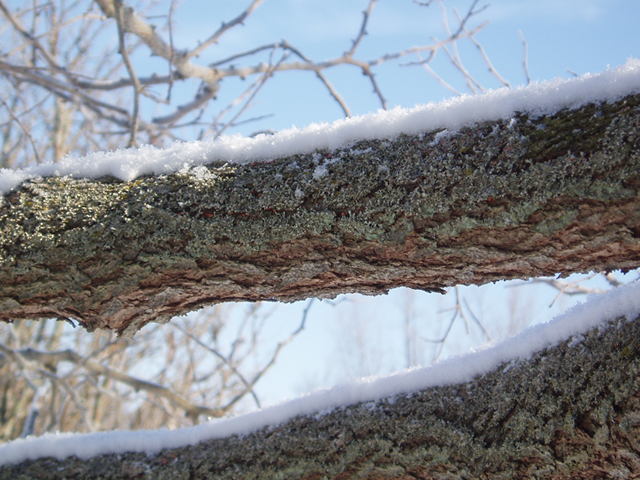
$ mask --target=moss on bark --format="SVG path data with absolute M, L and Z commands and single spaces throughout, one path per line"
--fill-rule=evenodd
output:
M 530 359 L 513 361 L 466 384 L 435 388 L 383 400 L 349 406 L 310 416 L 297 417 L 286 423 L 266 428 L 248 435 L 209 441 L 193 446 L 163 451 L 154 455 L 139 454 L 105 455 L 83 461 L 73 457 L 60 461 L 48 458 L 24 462 L 20 465 L 0 467 L 0 478 L 20 480 L 33 479 L 225 479 L 381 479 L 385 478 L 508 479 L 633 478 L 640 473 L 640 380 L 637 374 L 640 363 L 640 320 L 617 319 L 584 335 L 539 352 Z
M 428 290 L 459 284 L 480 284 L 503 279 L 620 268 L 628 269 L 640 266 L 640 96 L 631 96 L 614 104 L 593 105 L 536 119 L 523 114 L 513 119 L 470 126 L 453 132 L 361 141 L 330 152 L 319 152 L 246 165 L 229 165 L 222 160 L 191 171 L 121 182 L 109 177 L 100 179 L 46 178 L 27 182 L 5 196 L 0 207 L 0 320 L 55 317 L 77 320 L 89 329 L 108 328 L 130 335 L 150 321 L 162 321 L 208 304 L 233 300 L 294 300 L 353 292 L 376 294 L 401 285 Z

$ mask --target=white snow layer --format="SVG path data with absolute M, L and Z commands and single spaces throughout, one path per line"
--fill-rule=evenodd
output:
M 60 460 L 73 455 L 84 460 L 102 454 L 133 452 L 159 453 L 162 449 L 193 445 L 202 441 L 250 433 L 266 426 L 276 426 L 298 415 L 323 414 L 334 408 L 362 402 L 370 402 L 432 387 L 471 382 L 475 377 L 495 370 L 500 364 L 529 358 L 536 352 L 571 338 L 574 346 L 583 340 L 582 335 L 592 328 L 622 317 L 632 322 L 640 315 L 640 281 L 602 294 L 590 294 L 585 303 L 576 305 L 550 322 L 529 328 L 520 334 L 493 347 L 464 356 L 452 358 L 433 366 L 416 368 L 377 378 L 365 378 L 340 386 L 315 392 L 290 401 L 251 413 L 230 418 L 218 419 L 197 426 L 170 431 L 166 429 L 151 431 L 122 431 L 86 434 L 46 434 L 42 436 L 16 440 L 0 447 L 0 465 L 45 457 L 53 457 Z
M 336 121 L 331 124 L 312 124 L 302 129 L 294 127 L 271 135 L 259 135 L 254 138 L 246 138 L 239 135 L 223 136 L 215 140 L 191 142 L 176 142 L 164 150 L 148 145 L 139 148 L 95 153 L 85 156 L 68 156 L 55 163 L 42 164 L 17 170 L 0 169 L 0 194 L 4 194 L 27 179 L 42 176 L 71 176 L 79 178 L 96 178 L 108 174 L 126 182 L 146 174 L 165 174 L 217 161 L 240 163 L 270 160 L 289 155 L 310 153 L 319 149 L 331 150 L 365 139 L 393 138 L 401 134 L 413 134 L 442 129 L 454 130 L 477 122 L 511 118 L 518 112 L 526 112 L 536 115 L 552 114 L 564 108 L 575 109 L 592 102 L 614 102 L 630 94 L 640 93 L 640 60 L 630 58 L 625 65 L 597 74 L 589 74 L 573 79 L 556 79 L 514 89 L 503 88 L 480 95 L 459 97 L 438 103 L 431 103 L 408 109 L 399 108 Z

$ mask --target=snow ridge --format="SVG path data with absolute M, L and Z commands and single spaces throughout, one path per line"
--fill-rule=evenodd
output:
M 576 305 L 547 324 L 537 325 L 493 347 L 464 356 L 452 358 L 430 367 L 416 368 L 377 378 L 365 378 L 340 386 L 315 392 L 294 400 L 236 417 L 215 420 L 198 426 L 171 431 L 166 430 L 126 432 L 122 431 L 87 434 L 50 434 L 13 441 L 0 447 L 0 465 L 18 463 L 30 459 L 53 457 L 60 460 L 74 455 L 83 460 L 102 454 L 121 454 L 127 452 L 157 453 L 164 449 L 192 445 L 202 441 L 250 433 L 264 427 L 278 425 L 298 415 L 309 415 L 361 402 L 369 402 L 434 387 L 470 382 L 477 376 L 494 370 L 502 364 L 516 360 L 529 358 L 536 352 L 569 339 L 575 345 L 583 340 L 582 335 L 592 328 L 623 316 L 630 322 L 640 316 L 640 281 L 630 285 L 601 294 L 589 294 L 585 303 Z
M 140 176 L 166 174 L 218 161 L 241 163 L 264 161 L 295 154 L 307 154 L 320 149 L 331 150 L 362 140 L 377 138 L 392 138 L 402 134 L 413 134 L 442 129 L 455 130 L 472 123 L 512 118 L 518 111 L 538 115 L 552 114 L 564 108 L 575 109 L 592 102 L 614 102 L 628 95 L 640 93 L 640 60 L 630 58 L 625 65 L 596 74 L 588 74 L 572 79 L 556 79 L 510 90 L 506 87 L 475 96 L 469 95 L 407 109 L 400 108 L 339 120 L 331 124 L 313 124 L 301 129 L 295 127 L 270 135 L 259 135 L 253 139 L 237 135 L 223 136 L 218 139 L 192 142 L 176 142 L 164 150 L 148 145 L 137 148 L 95 153 L 85 156 L 69 155 L 58 162 L 38 165 L 16 170 L 0 169 L 0 194 L 5 194 L 27 179 L 49 176 L 71 176 L 79 178 L 94 178 L 109 175 L 124 181 L 130 181 Z

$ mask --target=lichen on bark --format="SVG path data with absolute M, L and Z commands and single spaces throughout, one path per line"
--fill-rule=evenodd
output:
M 466 479 L 534 478 L 543 479 L 605 478 L 632 478 L 640 473 L 640 380 L 636 373 L 640 367 L 640 318 L 630 322 L 620 317 L 589 332 L 538 352 L 528 359 L 514 360 L 468 383 L 438 387 L 381 400 L 337 408 L 329 412 L 297 417 L 283 424 L 264 428 L 254 433 L 209 441 L 187 447 L 165 450 L 156 454 L 130 453 L 122 455 L 103 455 L 83 461 L 73 457 L 62 460 L 47 458 L 0 467 L 0 478 L 22 479 L 178 479 L 182 478 L 259 479 L 433 478 Z
M 47 178 L 29 181 L 4 196 L 0 211 L 0 320 L 54 317 L 77 320 L 89 329 L 108 328 L 130 335 L 149 321 L 163 321 L 207 304 L 237 300 L 294 300 L 353 292 L 376 294 L 401 285 L 430 291 L 457 284 L 480 284 L 503 279 L 620 268 L 629 269 L 640 266 L 640 167 L 639 142 L 640 96 L 631 96 L 613 104 L 588 105 L 580 109 L 537 118 L 523 114 L 511 119 L 468 126 L 454 132 L 426 132 L 422 135 L 360 141 L 337 149 L 243 165 L 217 161 L 198 169 L 122 182 L 112 179 Z

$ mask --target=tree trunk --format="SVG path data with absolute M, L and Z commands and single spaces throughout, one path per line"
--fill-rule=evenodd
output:
M 323 415 L 299 416 L 284 424 L 268 427 L 251 434 L 207 441 L 194 446 L 165 450 L 155 455 L 136 453 L 103 455 L 83 461 L 73 457 L 63 460 L 41 459 L 0 467 L 0 478 L 13 479 L 189 479 L 379 479 L 542 479 L 637 478 L 640 474 L 640 336 L 640 319 L 629 321 L 617 319 L 605 329 L 598 327 L 588 333 L 537 353 L 528 360 L 513 361 L 466 384 L 433 388 L 388 399 L 338 408 Z
M 52 317 L 77 320 L 88 329 L 107 328 L 129 336 L 150 321 L 163 321 L 211 303 L 245 300 L 295 300 L 354 292 L 377 295 L 399 285 L 431 291 L 458 284 L 481 284 L 498 280 L 599 270 L 630 269 L 640 266 L 640 95 L 611 104 L 595 104 L 545 117 L 519 116 L 515 119 L 478 124 L 444 135 L 426 131 L 423 135 L 361 141 L 331 152 L 318 152 L 245 165 L 214 163 L 205 172 L 184 172 L 123 182 L 110 178 L 94 179 L 48 178 L 27 182 L 4 196 L 0 211 L 0 319 L 6 321 Z

